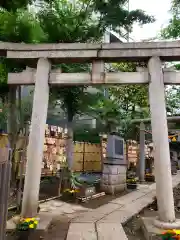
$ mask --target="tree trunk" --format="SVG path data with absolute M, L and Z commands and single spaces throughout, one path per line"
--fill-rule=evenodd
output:
M 66 144 L 66 154 L 68 166 L 68 167 L 71 172 L 73 165 L 73 125 L 72 127 L 73 123 L 73 115 L 70 107 L 68 110 L 67 116 L 68 122 L 68 138 Z
M 66 144 L 66 154 L 68 166 L 69 170 L 72 170 L 73 164 L 73 133 L 72 122 L 68 122 L 68 138 Z

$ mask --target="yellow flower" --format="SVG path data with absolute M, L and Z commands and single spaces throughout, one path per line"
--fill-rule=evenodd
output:
M 26 217 L 25 222 L 30 222 L 31 220 L 31 218 L 27 218 Z
M 30 223 L 29 228 L 33 229 L 34 228 L 34 224 L 31 224 Z
M 173 229 L 174 232 L 178 235 L 180 235 L 180 230 Z
M 37 226 L 38 222 L 37 219 L 36 221 L 35 219 L 34 224 L 36 224 Z
M 64 192 L 70 192 L 70 189 L 65 189 Z

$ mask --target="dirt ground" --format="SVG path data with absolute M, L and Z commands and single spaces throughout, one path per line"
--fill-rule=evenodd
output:
M 95 209 L 108 203 L 113 200 L 122 196 L 131 192 L 133 190 L 127 190 L 123 192 L 115 195 L 114 196 L 110 195 L 106 195 L 90 200 L 86 202 L 79 202 L 77 203 L 84 207 L 87 208 L 91 209 Z M 69 203 L 72 201 L 68 200 L 66 201 L 65 202 Z M 64 201 L 61 198 L 59 199 L 62 201 Z

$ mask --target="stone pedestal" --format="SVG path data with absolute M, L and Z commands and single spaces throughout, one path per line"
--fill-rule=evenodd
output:
M 177 221 L 173 223 L 169 223 L 161 222 L 161 225 L 157 226 L 155 226 L 154 221 L 155 223 L 156 219 L 155 217 L 144 217 L 142 218 L 141 219 L 141 228 L 143 232 L 144 236 L 146 240 L 158 240 L 162 239 L 163 234 L 168 230 L 179 229 L 180 229 L 180 222 L 178 221 Z
M 109 194 L 113 194 L 121 192 L 125 190 L 126 188 L 126 165 L 116 165 L 104 164 L 103 169 L 103 171 L 101 183 L 101 188 L 105 193 Z
M 30 238 L 30 240 L 39 239 L 43 239 L 48 229 L 51 224 L 53 219 L 52 219 L 53 217 L 51 213 L 40 213 L 38 216 L 39 220 L 40 218 L 37 229 L 35 230 Z M 11 239 L 12 233 L 15 231 L 17 223 L 19 222 L 20 216 L 14 216 L 14 217 L 10 219 L 7 221 L 6 232 L 8 237 L 6 238 Z

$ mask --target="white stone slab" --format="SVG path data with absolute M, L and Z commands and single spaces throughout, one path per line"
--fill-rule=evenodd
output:
M 68 233 L 67 235 L 67 239 L 65 240 L 98 240 L 95 228 L 95 225 L 91 223 L 71 223 L 69 227 Z
M 113 203 L 125 205 L 130 203 L 140 198 L 141 197 L 145 196 L 145 193 L 139 191 L 135 191 L 128 194 L 123 196 L 111 201 L 111 203 Z
M 124 210 L 119 210 L 115 211 L 112 213 L 106 216 L 99 221 L 97 222 L 100 223 L 117 223 L 119 224 L 127 222 L 132 216 L 132 214 L 133 214 L 131 210 L 129 211 L 126 209 L 122 209 Z
M 79 216 L 72 220 L 72 222 L 81 223 L 93 223 L 101 219 L 105 216 L 119 209 L 121 209 L 119 208 L 123 206 L 122 205 L 114 204 L 109 204 L 111 203 L 107 204 L 103 206 L 102 206 L 95 210 L 89 211 L 85 213 L 80 214 Z
M 128 239 L 121 224 L 117 223 L 97 223 L 96 227 L 97 227 L 98 236 L 98 240 L 111 240 L 109 239 L 118 240 L 128 240 Z

